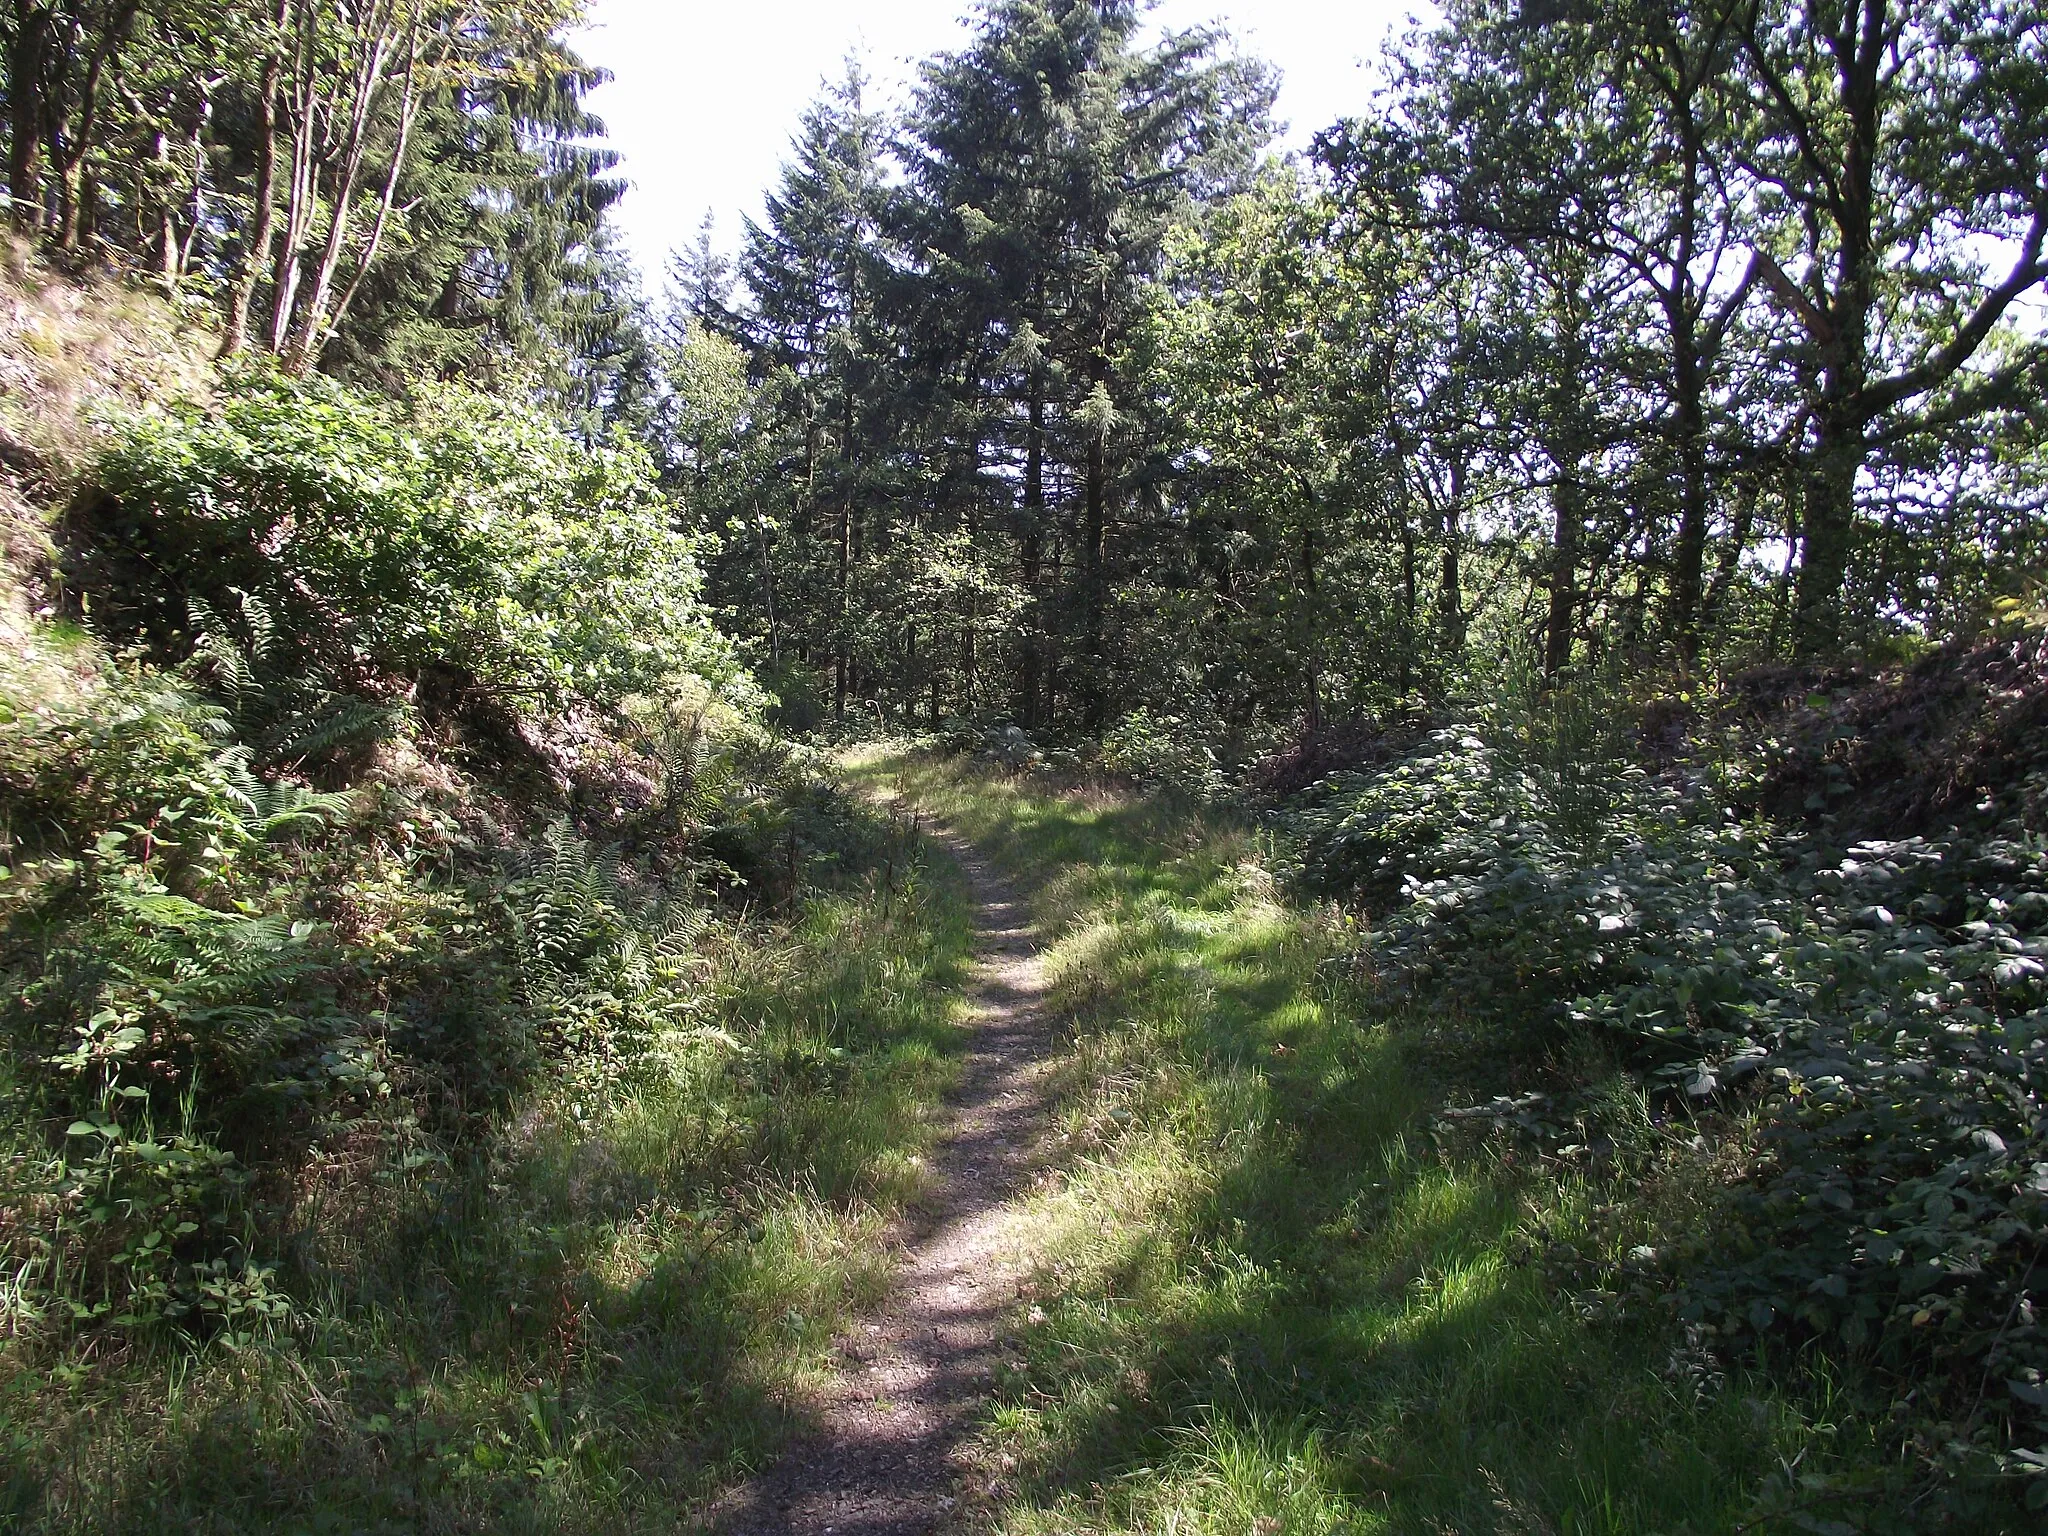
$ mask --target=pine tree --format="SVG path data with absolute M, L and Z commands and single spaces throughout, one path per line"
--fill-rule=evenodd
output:
M 751 353 L 756 375 L 780 379 L 778 419 L 763 426 L 779 435 L 779 464 L 793 491 L 782 558 L 795 612 L 809 617 L 795 632 L 798 654 L 831 669 L 834 713 L 842 716 L 859 683 L 858 629 L 849 604 L 863 553 L 877 460 L 876 413 L 882 356 L 874 303 L 884 265 L 879 241 L 885 213 L 884 161 L 889 124 L 865 105 L 865 82 L 859 67 L 850 61 L 844 79 L 807 109 L 778 188 L 766 198 L 765 222 L 747 221 L 739 271 L 751 301 L 734 328 Z M 722 275 L 707 257 L 694 269 L 700 297 L 709 306 Z

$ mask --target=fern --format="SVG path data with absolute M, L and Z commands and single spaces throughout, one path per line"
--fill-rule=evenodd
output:
M 295 714 L 267 736 L 260 758 L 271 763 L 298 762 L 330 754 L 340 747 L 367 738 L 382 739 L 393 735 L 406 713 L 400 706 L 374 704 L 363 700 L 328 694 L 309 712 Z
M 243 826 L 253 839 L 269 839 L 287 831 L 321 827 L 346 818 L 354 807 L 354 797 L 347 793 L 321 793 L 284 781 L 263 782 L 250 768 L 252 754 L 247 747 L 238 746 L 221 753 L 214 761 L 235 806 L 246 813 Z
M 253 595 L 235 590 L 242 609 L 242 620 L 250 635 L 246 646 L 236 641 L 221 614 L 200 596 L 188 599 L 188 610 L 195 633 L 189 665 L 227 695 L 237 713 L 263 690 L 256 669 L 267 657 L 276 633 L 269 607 Z
M 278 630 L 269 608 L 259 597 L 238 591 L 240 626 L 247 634 L 246 644 L 236 639 L 231 624 L 203 598 L 190 598 L 188 608 L 194 638 L 186 669 L 199 681 L 225 697 L 236 734 L 256 745 L 250 752 L 252 760 L 269 764 L 306 761 L 363 738 L 388 736 L 404 717 L 404 709 L 335 692 L 300 677 L 274 675 L 270 664 Z
M 510 889 L 510 917 L 521 997 L 579 1051 L 619 1063 L 644 1050 L 663 1021 L 686 1005 L 691 951 L 709 918 L 680 899 L 636 902 L 623 876 L 617 849 L 593 846 L 564 821 L 552 824 L 526 862 L 526 875 Z

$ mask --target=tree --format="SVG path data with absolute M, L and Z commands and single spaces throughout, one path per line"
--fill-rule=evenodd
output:
M 749 220 L 739 269 L 752 300 L 742 327 L 760 370 L 778 372 L 789 382 L 779 395 L 784 458 L 796 490 L 790 529 L 803 569 L 795 589 L 824 598 L 802 648 L 818 647 L 831 669 L 835 716 L 843 716 L 858 683 L 851 593 L 862 550 L 862 518 L 872 466 L 869 416 L 874 407 L 878 357 L 874 303 L 879 277 L 887 123 L 864 105 L 865 81 L 857 64 L 849 61 L 845 77 L 807 110 L 779 188 L 767 197 L 765 224 Z
M 940 398 L 969 408 L 955 423 L 973 435 L 972 460 L 1015 482 L 1012 522 L 1019 582 L 1031 594 L 1017 655 L 1017 713 L 1030 722 L 1055 712 L 1062 652 L 1071 652 L 1083 723 L 1099 730 L 1108 704 L 1106 601 L 1111 579 L 1108 539 L 1121 474 L 1132 459 L 1116 362 L 1143 310 L 1142 288 L 1159 270 L 1169 229 L 1199 200 L 1232 190 L 1267 139 L 1272 87 L 1262 68 L 1220 55 L 1221 35 L 1203 28 L 1139 47 L 1137 6 L 1064 0 L 999 0 L 983 9 L 972 45 L 927 65 L 912 125 L 907 246 L 923 253 L 929 288 L 944 304 L 928 302 L 926 367 L 949 384 Z M 1071 576 L 1062 592 L 1052 576 L 1062 566 Z M 1073 505 L 1055 506 L 1055 483 Z
M 1858 495 L 1880 440 L 1979 418 L 2039 385 L 2048 367 L 2048 342 L 2005 325 L 2016 302 L 2048 280 L 2048 75 L 2040 53 L 2044 14 L 2036 4 L 1996 5 L 1968 0 L 1752 0 L 1737 15 L 1742 69 L 1726 88 L 1754 128 L 1730 157 L 1754 181 L 1759 224 L 1752 246 L 1760 278 L 1791 328 L 1790 366 L 1798 381 L 1802 435 L 1797 644 L 1807 654 L 1824 653 L 1842 639 L 1846 588 L 1858 541 Z

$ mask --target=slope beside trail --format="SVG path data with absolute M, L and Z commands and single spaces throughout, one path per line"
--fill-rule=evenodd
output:
M 731 1536 L 832 1532 L 836 1536 L 902 1536 L 944 1529 L 953 1518 L 968 1471 L 959 1457 L 993 1380 L 1001 1315 L 1019 1299 L 1022 1272 L 1006 1239 L 1012 1201 L 1026 1190 L 1046 1116 L 1052 1034 L 1043 1001 L 1043 960 L 1022 899 L 973 847 L 941 832 L 937 837 L 962 869 L 975 906 L 975 961 L 967 989 L 969 1040 L 961 1083 L 950 1101 L 951 1124 L 931 1156 L 931 1186 L 910 1228 L 894 1288 L 884 1306 L 840 1341 L 841 1368 L 819 1403 L 819 1424 L 721 1509 L 713 1529 Z

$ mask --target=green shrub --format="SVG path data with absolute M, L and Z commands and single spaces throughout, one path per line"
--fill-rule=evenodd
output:
M 1681 1313 L 1731 1335 L 1794 1327 L 1929 1381 L 1924 1408 L 2004 1449 L 2048 1445 L 2048 1336 L 2038 1314 L 2048 1294 L 2048 883 L 2048 844 L 2016 816 L 1988 835 L 1916 838 L 1828 851 L 1818 836 L 1739 819 L 1710 772 L 1657 777 L 1617 754 L 1590 751 L 1553 775 L 1528 750 L 1528 733 L 1506 710 L 1438 734 L 1412 758 L 1380 772 L 1336 778 L 1295 819 L 1302 881 L 1376 913 L 1358 962 L 1429 1016 L 1461 1018 L 1527 1064 L 1558 1060 L 1588 1035 L 1643 1076 L 1675 1130 L 1732 1116 L 1758 1127 L 1759 1148 L 1717 1229 L 1672 1235 L 1641 1266 L 1646 1295 L 1663 1288 L 1654 1271 L 1677 1273 Z
M 1141 709 L 1128 715 L 1104 735 L 1100 761 L 1109 771 L 1126 776 L 1147 789 L 1162 790 L 1205 802 L 1225 798 L 1229 783 L 1213 743 L 1214 728 L 1181 716 L 1155 714 Z
M 294 894 L 281 887 L 280 842 L 345 819 L 349 800 L 255 778 L 243 748 L 223 742 L 224 714 L 148 668 L 114 667 L 76 698 L 0 696 L 0 784 L 11 822 L 32 835 L 10 847 L 0 895 L 0 954 L 13 1172 L 32 1196 L 27 1251 L 14 1254 L 82 1319 L 113 1314 L 130 1325 L 196 1314 L 233 1327 L 277 1309 L 244 1255 L 230 1280 L 221 1252 L 234 1244 L 245 1170 L 221 1139 L 228 1123 L 262 1118 L 277 1095 L 380 1090 L 384 1078 L 359 1021 L 346 1014 Z
M 102 619 L 168 643 L 185 634 L 192 599 L 231 614 L 252 596 L 275 621 L 277 671 L 311 673 L 346 688 L 387 676 L 413 679 L 438 666 L 544 709 L 577 697 L 606 703 L 695 673 L 725 684 L 741 681 L 731 652 L 700 605 L 696 547 L 656 484 L 651 459 L 635 444 L 588 449 L 536 410 L 452 385 L 421 386 L 403 403 L 361 395 L 331 381 L 249 371 L 230 377 L 213 405 L 153 410 L 121 418 L 99 471 L 105 494 L 91 529 L 104 599 Z

